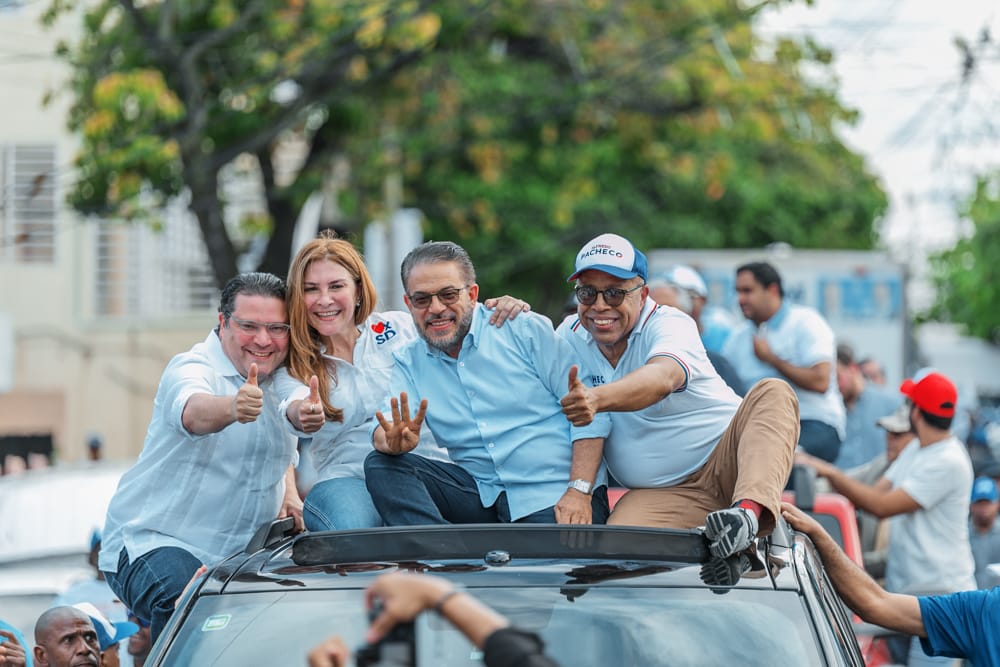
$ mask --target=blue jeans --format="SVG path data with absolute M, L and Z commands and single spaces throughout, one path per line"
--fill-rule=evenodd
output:
M 111 589 L 136 616 L 150 622 L 151 644 L 155 642 L 173 613 L 175 602 L 202 563 L 187 551 L 178 547 L 160 547 L 131 561 L 125 548 L 121 549 L 117 572 L 103 572 Z
M 836 429 L 831 425 L 815 420 L 801 420 L 800 427 L 799 445 L 808 453 L 819 458 L 832 463 L 838 456 L 841 444 L 841 439 Z
M 370 496 L 363 479 L 352 477 L 326 479 L 315 484 L 306 496 L 304 503 L 303 515 L 306 528 L 310 531 L 342 530 L 382 526 L 382 520 Z
M 394 456 L 374 451 L 367 456 L 365 463 L 366 483 L 372 499 L 386 525 L 393 526 L 463 523 L 510 523 L 511 519 L 506 494 L 502 492 L 492 507 L 483 507 L 475 481 L 469 473 L 454 463 L 432 460 L 413 454 Z M 606 486 L 601 486 L 594 490 L 592 498 L 592 523 L 597 524 L 606 523 L 609 511 Z M 516 522 L 529 523 L 556 523 L 554 505 L 520 518 Z

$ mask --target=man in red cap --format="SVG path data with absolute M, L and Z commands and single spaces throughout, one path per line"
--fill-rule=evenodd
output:
M 968 522 L 968 505 L 973 479 L 973 470 L 965 445 L 949 432 L 957 403 L 957 391 L 954 384 L 941 373 L 931 371 L 903 382 L 899 390 L 907 400 L 911 426 L 916 438 L 906 446 L 881 479 L 871 486 L 851 478 L 830 463 L 804 454 L 796 454 L 796 462 L 814 466 L 818 475 L 827 478 L 834 489 L 847 497 L 860 509 L 890 520 L 890 538 L 885 586 L 888 591 L 913 595 L 944 594 L 975 588 L 974 563 L 969 543 Z M 914 639 L 894 657 L 895 661 L 911 665 L 950 664 L 950 660 L 930 657 L 923 653 L 918 640 Z

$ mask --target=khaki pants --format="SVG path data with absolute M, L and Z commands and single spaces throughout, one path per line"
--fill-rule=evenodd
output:
M 799 436 L 799 415 L 797 398 L 785 380 L 765 379 L 757 383 L 747 394 L 705 465 L 679 484 L 670 487 L 630 490 L 617 502 L 607 524 L 678 528 L 691 528 L 702 525 L 708 512 L 729 507 L 740 500 L 748 499 L 760 503 L 771 513 L 764 512 L 760 520 L 760 535 L 767 535 L 773 530 L 780 507 L 781 495 L 791 470 L 793 454 Z

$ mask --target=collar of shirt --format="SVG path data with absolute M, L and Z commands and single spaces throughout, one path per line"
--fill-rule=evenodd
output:
M 790 310 L 788 302 L 782 299 L 781 305 L 771 318 L 766 322 L 769 327 L 779 327 L 782 325 Z

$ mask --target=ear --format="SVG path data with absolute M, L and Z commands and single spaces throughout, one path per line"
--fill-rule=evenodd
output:
M 471 302 L 477 302 L 479 293 L 479 284 L 472 284 L 469 288 L 469 294 Z
M 37 645 L 33 647 L 34 660 L 34 664 L 40 667 L 47 667 L 49 663 L 48 663 L 45 650 L 43 647 Z
M 225 317 L 223 313 L 220 312 L 218 315 L 219 326 L 220 332 L 224 327 L 225 321 Z
M 412 313 L 413 311 L 413 307 L 410 301 L 409 295 L 404 292 L 403 299 L 406 306 L 408 310 Z

